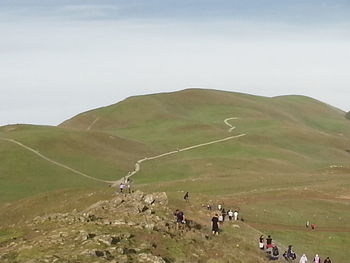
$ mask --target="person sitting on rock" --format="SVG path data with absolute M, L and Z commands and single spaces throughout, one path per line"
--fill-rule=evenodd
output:
M 289 245 L 288 247 L 287 254 L 287 258 L 290 259 L 294 260 L 296 259 L 296 255 L 292 248 L 292 245 Z
M 279 256 L 279 251 L 277 246 L 275 244 L 272 248 L 272 253 L 270 255 L 269 259 L 272 260 L 278 260 Z

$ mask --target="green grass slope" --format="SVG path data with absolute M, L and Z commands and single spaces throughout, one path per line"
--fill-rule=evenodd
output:
M 332 164 L 348 163 L 349 155 L 348 151 L 350 139 L 350 124 L 344 117 L 344 113 L 325 104 L 307 97 L 299 96 L 289 96 L 270 98 L 221 91 L 190 89 L 179 92 L 133 97 L 117 104 L 83 113 L 61 124 L 61 127 L 80 129 L 90 129 L 142 142 L 158 152 L 165 152 L 226 137 L 233 134 L 246 133 L 246 137 L 220 145 L 203 148 L 179 155 L 174 158 L 180 158 L 175 162 L 183 160 L 215 159 L 213 165 L 216 170 L 222 170 L 215 162 L 225 159 L 238 160 L 242 165 L 237 169 L 249 172 L 263 171 L 270 172 L 306 171 L 325 168 Z M 228 133 L 228 126 L 224 124 L 223 120 L 230 117 L 239 117 L 239 120 L 231 120 L 232 125 L 238 126 L 232 133 Z M 197 163 L 192 169 L 200 169 Z M 156 182 L 162 178 L 155 178 Z M 172 156 L 169 161 L 174 161 Z
M 271 234 L 285 245 L 293 244 L 299 253 L 307 253 L 310 258 L 317 253 L 322 257 L 329 256 L 336 262 L 346 262 L 350 255 L 347 249 L 350 230 L 349 216 L 350 194 L 350 122 L 344 117 L 345 113 L 322 102 L 303 96 L 283 96 L 271 98 L 213 90 L 189 89 L 177 92 L 132 97 L 116 104 L 82 113 L 56 127 L 21 125 L 0 127 L 0 137 L 14 139 L 36 150 L 51 159 L 71 167 L 93 177 L 104 180 L 114 180 L 120 178 L 133 169 L 136 161 L 148 157 L 244 133 L 245 136 L 189 150 L 142 162 L 140 171 L 133 178 L 136 187 L 146 191 L 166 191 L 175 207 L 181 207 L 182 191 L 189 191 L 197 207 L 207 203 L 223 203 L 226 208 L 239 208 L 247 223 L 258 230 Z M 92 192 L 99 193 L 91 199 L 111 195 L 114 189 L 107 188 L 105 183 L 96 182 L 54 165 L 25 149 L 8 141 L 0 140 L 0 206 L 14 218 L 21 215 L 21 203 L 29 203 L 32 210 L 23 210 L 23 216 L 56 210 L 44 202 L 49 198 L 51 204 L 57 200 L 57 211 L 65 210 L 64 202 L 58 202 L 61 193 L 69 193 L 71 199 L 79 200 L 74 205 L 85 205 L 82 197 Z M 304 228 L 306 220 L 318 224 L 317 231 L 312 232 Z M 235 128 L 231 133 L 224 120 L 233 116 L 239 119 L 229 121 Z M 3 203 L 10 200 L 12 204 Z
M 79 131 L 47 126 L 17 125 L 1 127 L 0 139 L 0 177 L 1 181 L 0 188 L 0 201 L 9 201 L 18 199 L 49 191 L 68 188 L 105 187 L 106 183 L 95 181 L 82 176 L 48 161 L 15 143 L 1 139 L 2 138 L 12 139 L 29 147 L 52 160 L 95 178 L 103 180 L 116 180 L 123 177 L 132 167 L 135 161 L 149 152 L 149 149 L 140 143 L 97 132 Z
M 226 137 L 231 135 L 245 133 L 244 137 L 144 162 L 141 170 L 134 178 L 140 188 L 150 191 L 166 191 L 181 200 L 182 191 L 189 191 L 203 200 L 223 200 L 227 206 L 238 207 L 252 226 L 272 235 L 286 245 L 293 244 L 299 253 L 306 253 L 311 257 L 318 252 L 322 257 L 329 256 L 334 260 L 345 263 L 350 255 L 347 251 L 348 237 L 341 231 L 349 231 L 349 213 L 350 179 L 349 175 L 350 161 L 350 122 L 344 118 L 344 112 L 311 98 L 302 96 L 283 96 L 270 98 L 220 91 L 191 89 L 173 93 L 149 95 L 129 98 L 120 103 L 81 114 L 61 124 L 60 126 L 75 129 L 90 129 L 142 142 L 157 152 L 165 152 Z M 237 128 L 230 134 L 223 120 L 230 117 L 240 117 L 229 122 Z M 307 219 L 319 226 L 316 232 L 307 231 L 304 226 Z

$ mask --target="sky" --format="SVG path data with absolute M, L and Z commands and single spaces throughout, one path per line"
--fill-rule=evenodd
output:
M 188 88 L 202 88 L 223 90 L 269 97 L 294 94 L 310 96 L 347 112 L 350 108 L 349 94 L 350 90 L 350 2 L 338 0 L 239 0 L 80 0 L 0 0 L 0 125 L 21 123 L 55 125 L 84 111 L 116 103 L 130 96 L 180 90 Z

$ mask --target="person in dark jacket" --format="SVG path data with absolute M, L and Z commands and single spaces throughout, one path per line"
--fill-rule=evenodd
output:
M 186 192 L 185 196 L 184 194 L 184 200 L 187 202 L 189 202 L 189 192 Z
M 268 235 L 268 237 L 266 239 L 266 248 L 272 248 L 272 239 L 270 235 Z
M 219 222 L 218 214 L 215 214 L 211 221 L 212 223 L 212 233 L 218 235 L 219 231 L 218 221 Z

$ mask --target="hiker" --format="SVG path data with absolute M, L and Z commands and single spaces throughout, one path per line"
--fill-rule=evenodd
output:
M 310 221 L 306 221 L 306 226 L 305 224 L 306 228 L 309 228 L 310 223 L 308 222 Z
M 272 252 L 270 256 L 269 257 L 270 260 L 278 260 L 279 256 L 279 251 L 277 246 L 275 244 L 272 248 Z
M 218 206 L 218 210 L 221 211 L 222 209 L 222 205 L 220 203 Z
M 234 221 L 237 221 L 238 219 L 238 212 L 236 209 L 233 214 L 234 214 Z
M 228 213 L 229 221 L 232 221 L 233 217 L 233 211 L 232 210 L 228 210 L 227 215 Z
M 324 263 L 331 263 L 331 261 L 329 257 L 327 257 L 324 261 Z
M 211 212 L 212 208 L 210 204 L 209 203 L 207 206 L 207 210 L 210 210 Z
M 131 192 L 131 184 L 129 183 L 127 185 L 129 195 Z
M 185 196 L 184 194 L 184 200 L 187 202 L 189 202 L 189 192 L 186 192 Z
M 119 187 L 120 189 L 120 193 L 123 193 L 123 188 L 124 190 L 125 184 L 124 183 L 120 183 Z
M 311 223 L 311 229 L 314 230 L 315 230 L 316 226 L 317 225 L 313 223 L 312 225 Z
M 221 213 L 218 217 L 218 222 L 219 220 L 220 225 L 222 225 L 224 221 L 223 216 Z
M 287 255 L 287 259 L 291 259 L 294 260 L 296 259 L 296 255 L 294 251 L 292 249 L 292 245 L 289 245 L 288 248 Z
M 212 232 L 214 236 L 214 234 L 218 235 L 219 233 L 219 228 L 218 223 L 219 221 L 218 214 L 215 214 L 212 219 L 211 222 L 212 220 Z
M 271 248 L 272 248 L 272 239 L 270 235 L 268 235 L 268 237 L 266 239 L 266 249 Z
M 221 214 L 223 218 L 223 223 L 225 221 L 226 213 L 225 209 L 223 207 L 222 212 Z
M 176 210 L 174 214 L 176 218 L 176 229 L 178 230 L 180 225 L 185 224 L 185 217 L 183 212 L 177 209 Z
M 264 250 L 264 237 L 262 234 L 259 238 L 259 248 L 262 250 Z
M 319 254 L 316 254 L 313 260 L 314 263 L 321 263 L 321 260 L 319 256 L 317 255 Z
M 299 263 L 306 263 L 308 261 L 306 256 L 304 253 L 300 259 Z

